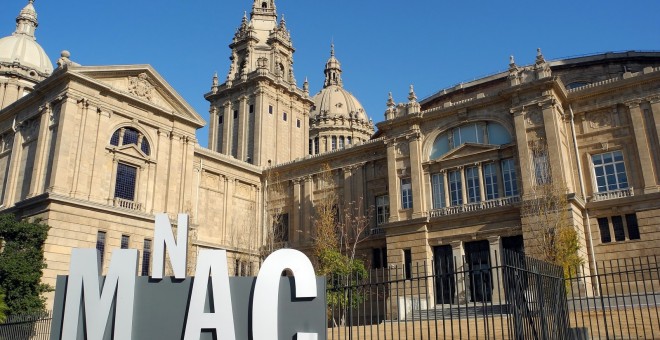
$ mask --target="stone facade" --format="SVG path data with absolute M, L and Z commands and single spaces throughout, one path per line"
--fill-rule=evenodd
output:
M 228 248 L 230 271 L 238 275 L 255 274 L 272 224 L 271 211 L 286 217 L 285 230 L 278 245 L 308 250 L 313 245 L 315 206 L 321 195 L 318 183 L 323 166 L 331 167 L 342 208 L 356 201 L 364 212 L 374 209 L 366 240 L 359 251 L 371 266 L 474 256 L 483 252 L 492 256 L 503 249 L 521 250 L 533 243 L 533 231 L 521 213 L 521 205 L 532 197 L 533 185 L 548 178 L 565 188 L 570 207 L 567 218 L 580 237 L 580 253 L 591 271 L 595 260 L 658 254 L 660 198 L 660 54 L 647 52 L 612 53 L 547 62 L 539 50 L 534 65 L 517 66 L 512 57 L 508 71 L 445 89 L 419 102 L 411 85 L 407 103 L 396 104 L 391 98 L 374 135 L 373 124 L 355 98 L 343 89 L 341 69 L 333 51 L 325 67 L 326 88 L 335 87 L 346 93 L 325 102 L 309 97 L 307 82 L 299 89 L 293 73 L 293 47 L 284 20 L 277 21 L 274 1 L 255 1 L 250 18 L 244 18 L 231 44 L 231 66 L 223 84 L 214 76 L 210 92 L 205 95 L 210 104 L 209 148 L 198 145 L 194 133 L 206 123 L 149 65 L 87 67 L 75 64 L 64 51 L 54 72 L 39 71 L 27 63 L 0 63 L 0 138 L 0 193 L 2 210 L 26 218 L 41 218 L 52 227 L 45 247 L 47 266 L 43 281 L 53 283 L 57 275 L 67 273 L 71 249 L 97 247 L 104 254 L 103 266 L 107 269 L 112 248 L 127 247 L 141 249 L 140 273 L 148 273 L 155 212 L 167 212 L 175 225 L 178 212 L 190 214 L 192 255 L 200 248 Z M 332 137 L 352 137 L 350 143 L 331 145 Z M 274 186 L 281 189 L 274 196 L 267 191 Z M 537 145 L 545 146 L 543 155 L 535 151 Z M 547 164 L 547 173 L 538 170 L 542 164 Z M 21 86 L 30 90 L 19 96 Z

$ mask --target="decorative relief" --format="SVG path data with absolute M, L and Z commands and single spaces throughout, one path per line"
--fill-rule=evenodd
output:
M 606 112 L 600 111 L 602 112 L 597 112 L 589 115 L 588 120 L 589 118 L 589 126 L 593 129 L 598 129 L 610 127 L 612 126 L 612 112 Z
M 142 73 L 135 77 L 129 77 L 129 85 L 128 89 L 129 93 L 133 94 L 139 97 L 145 98 L 150 101 L 152 100 L 152 91 L 154 87 L 151 83 L 149 78 L 146 73 Z
M 530 111 L 525 114 L 526 121 L 527 125 L 534 126 L 538 126 L 542 125 L 543 121 L 542 115 L 540 111 Z
M 250 186 L 247 185 L 242 183 L 236 183 L 235 196 L 246 197 L 248 197 L 250 194 Z

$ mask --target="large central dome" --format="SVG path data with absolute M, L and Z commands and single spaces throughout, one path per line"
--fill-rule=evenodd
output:
M 53 66 L 48 56 L 40 45 L 36 41 L 34 33 L 38 25 L 37 16 L 32 0 L 22 9 L 16 20 L 17 23 L 15 32 L 10 36 L 0 39 L 0 63 L 13 65 L 17 64 L 23 67 L 31 69 L 37 72 L 42 76 L 48 76 L 53 70 Z
M 312 98 L 314 105 L 310 113 L 310 155 L 339 149 L 368 140 L 374 132 L 373 123 L 358 100 L 349 92 L 343 88 L 341 75 L 342 71 L 340 63 L 335 56 L 333 44 L 331 48 L 331 55 L 325 66 L 325 80 L 323 89 Z

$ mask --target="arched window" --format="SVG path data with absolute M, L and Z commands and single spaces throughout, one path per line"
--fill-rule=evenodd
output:
M 267 2 L 262 2 L 262 9 L 267 9 L 268 5 L 267 6 Z
M 150 146 L 148 142 L 144 137 L 142 133 L 135 129 L 130 127 L 124 127 L 115 131 L 112 136 L 110 140 L 110 145 L 117 146 L 121 146 L 134 144 L 134 145 L 138 146 L 141 151 L 148 156 L 150 155 Z
M 439 158 L 446 154 L 453 149 L 467 143 L 477 144 L 504 145 L 511 143 L 512 138 L 508 130 L 498 123 L 492 122 L 478 122 L 466 124 L 450 129 L 436 137 L 431 149 L 430 158 L 431 160 Z

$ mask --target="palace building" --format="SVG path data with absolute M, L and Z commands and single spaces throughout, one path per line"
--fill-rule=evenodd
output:
M 255 275 L 273 227 L 272 211 L 278 211 L 279 246 L 310 250 L 314 237 L 313 223 L 323 167 L 330 167 L 341 210 L 350 204 L 374 213 L 359 253 L 375 268 L 398 263 L 466 257 L 468 263 L 487 263 L 490 256 L 504 249 L 523 251 L 534 243 L 534 232 L 520 208 L 534 197 L 535 186 L 551 181 L 561 188 L 568 205 L 567 219 L 579 235 L 580 253 L 588 269 L 595 260 L 659 254 L 660 222 L 660 52 L 610 53 L 550 61 L 538 50 L 534 65 L 517 65 L 511 57 L 507 71 L 441 90 L 428 98 L 418 99 L 411 85 L 407 103 L 395 103 L 390 94 L 382 121 L 373 123 L 356 97 L 345 89 L 339 59 L 332 45 L 324 70 L 325 78 L 321 92 L 310 95 L 307 80 L 300 88 L 294 74 L 292 37 L 283 18 L 278 18 L 274 0 L 254 1 L 250 16 L 244 16 L 234 37 L 227 37 L 231 62 L 224 80 L 216 74 L 205 97 L 210 103 L 209 147 L 199 146 L 194 133 L 207 123 L 150 65 L 80 66 L 64 50 L 55 65 L 36 41 L 37 13 L 31 0 L 17 16 L 15 32 L 0 40 L 0 208 L 21 218 L 40 218 L 51 227 L 45 249 L 44 282 L 53 284 L 57 275 L 68 273 L 71 249 L 97 247 L 107 270 L 112 248 L 140 249 L 140 274 L 149 274 L 155 213 L 167 212 L 175 225 L 178 212 L 190 214 L 190 253 L 202 248 L 228 249 L 230 270 L 236 275 Z M 271 186 L 278 186 L 277 196 L 268 194 Z

